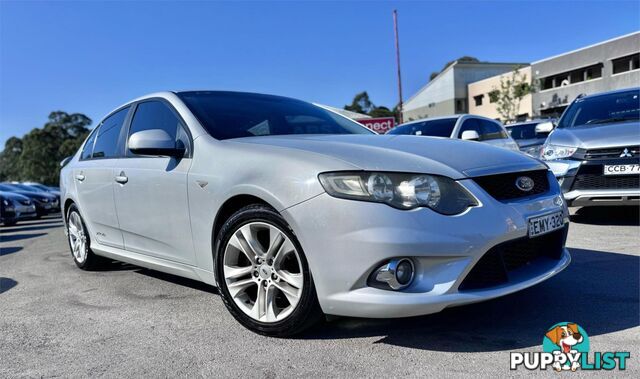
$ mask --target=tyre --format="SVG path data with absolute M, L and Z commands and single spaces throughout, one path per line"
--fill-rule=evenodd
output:
M 67 216 L 67 223 L 68 239 L 69 245 L 74 262 L 80 268 L 84 270 L 91 270 L 99 268 L 105 263 L 105 259 L 94 254 L 90 248 L 90 237 L 84 222 L 76 205 L 72 204 L 69 209 Z
M 225 305 L 236 320 L 249 329 L 259 334 L 283 337 L 299 333 L 322 320 L 323 314 L 320 308 L 306 257 L 295 235 L 287 223 L 275 210 L 263 205 L 250 205 L 236 212 L 224 223 L 216 239 L 215 250 L 215 257 L 216 282 Z

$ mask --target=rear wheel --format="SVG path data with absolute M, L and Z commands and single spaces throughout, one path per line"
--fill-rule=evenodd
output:
M 83 270 L 90 270 L 98 268 L 105 262 L 105 259 L 94 254 L 90 248 L 90 238 L 83 220 L 75 204 L 72 204 L 69 209 L 67 218 L 68 240 L 73 259 L 76 265 Z
M 286 336 L 298 333 L 318 322 L 323 315 L 320 309 L 306 258 L 298 241 L 285 220 L 274 210 L 263 205 L 252 205 L 239 210 L 226 221 L 217 237 L 216 272 L 216 280 L 225 304 L 233 316 L 244 326 L 257 333 L 274 336 Z

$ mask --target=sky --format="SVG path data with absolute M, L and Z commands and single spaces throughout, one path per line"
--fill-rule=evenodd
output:
M 282 95 L 339 107 L 349 104 L 356 93 L 366 90 L 375 104 L 392 107 L 398 102 L 392 11 L 398 9 L 403 92 L 405 100 L 426 84 L 431 72 L 440 70 L 446 62 L 467 54 L 484 61 L 509 62 L 530 62 L 640 30 L 640 1 L 570 1 L 485 1 L 466 2 L 442 1 L 405 2 L 116 2 L 12 1 L 0 0 L 0 144 L 13 135 L 20 136 L 45 123 L 50 111 L 83 112 L 97 123 L 104 115 L 121 104 L 142 95 L 160 90 L 209 89 L 248 91 Z

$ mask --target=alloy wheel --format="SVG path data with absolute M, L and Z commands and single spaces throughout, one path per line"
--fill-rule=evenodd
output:
M 69 239 L 72 251 L 74 257 L 78 263 L 82 263 L 86 260 L 88 251 L 87 246 L 87 240 L 85 231 L 80 215 L 75 211 L 70 214 L 68 224 L 68 231 Z
M 294 311 L 301 298 L 304 280 L 302 266 L 299 253 L 293 243 L 282 230 L 271 224 L 263 222 L 250 222 L 237 228 L 227 243 L 224 251 L 223 266 L 223 272 L 226 286 L 235 303 L 243 312 L 256 321 L 271 323 L 283 320 Z

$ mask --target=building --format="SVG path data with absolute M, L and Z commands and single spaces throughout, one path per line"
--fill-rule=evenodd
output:
M 468 84 L 468 99 L 469 109 L 468 113 L 495 119 L 502 119 L 501 115 L 497 111 L 496 103 L 491 101 L 490 93 L 499 88 L 503 79 L 508 79 L 514 72 L 510 72 L 504 74 L 491 77 Z M 528 94 L 522 98 L 519 106 L 518 119 L 525 120 L 533 116 L 533 104 L 532 95 Z M 532 80 L 531 67 L 527 66 L 518 69 L 519 73 L 526 78 L 526 80 L 530 85 Z
M 527 64 L 515 63 L 501 63 L 456 61 L 440 73 L 403 104 L 403 120 L 408 121 L 422 118 L 458 114 L 468 112 L 468 84 L 483 79 L 508 72 Z
M 559 116 L 569 103 L 581 94 L 592 94 L 612 90 L 640 86 L 640 32 L 636 32 L 589 46 L 531 63 L 531 69 L 538 84 L 538 90 L 533 96 L 533 112 L 542 116 Z

